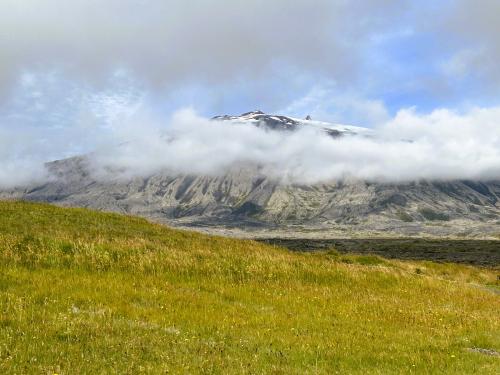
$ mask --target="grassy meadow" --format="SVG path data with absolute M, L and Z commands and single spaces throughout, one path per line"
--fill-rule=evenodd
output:
M 98 374 L 177 373 L 264 374 L 500 374 L 500 364 L 500 319 L 499 270 L 449 264 L 388 260 L 368 255 L 341 255 L 334 250 L 315 253 L 296 253 L 255 242 L 216 237 L 170 229 L 139 218 L 23 202 L 0 202 L 0 374 Z

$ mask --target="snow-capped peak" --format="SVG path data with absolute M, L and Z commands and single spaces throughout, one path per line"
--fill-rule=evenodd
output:
M 292 131 L 297 130 L 301 127 L 312 127 L 320 129 L 332 136 L 336 137 L 344 135 L 370 135 L 372 130 L 362 127 L 318 121 L 312 120 L 310 116 L 307 116 L 306 119 L 299 119 L 291 117 L 279 115 L 272 115 L 266 114 L 260 110 L 256 110 L 242 114 L 238 116 L 234 116 L 226 115 L 213 117 L 213 120 L 224 121 L 230 121 L 236 123 L 250 123 L 256 126 L 262 127 L 273 130 L 277 130 Z

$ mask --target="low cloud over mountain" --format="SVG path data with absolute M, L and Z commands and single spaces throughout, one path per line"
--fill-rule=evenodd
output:
M 262 173 L 285 183 L 310 184 L 335 180 L 362 180 L 382 182 L 402 182 L 422 179 L 441 180 L 465 179 L 488 180 L 500 178 L 500 108 L 476 109 L 460 114 L 441 109 L 424 115 L 411 110 L 402 111 L 389 121 L 374 129 L 367 129 L 338 125 L 316 121 L 292 120 L 297 123 L 291 128 L 281 129 L 258 126 L 259 120 L 246 117 L 232 117 L 227 121 L 213 120 L 201 117 L 191 110 L 179 111 L 164 125 L 140 110 L 125 119 L 120 118 L 120 126 L 109 128 L 106 136 L 97 140 L 89 156 L 94 174 L 100 178 L 129 178 L 135 176 L 146 176 L 163 171 L 175 174 L 220 175 L 239 165 L 258 165 Z M 50 160 L 40 160 L 36 147 L 46 147 L 36 139 L 19 132 L 2 133 L 4 142 L 0 172 L 0 183 L 4 189 L 25 183 L 33 179 L 43 179 L 43 163 Z M 15 152 L 15 144 L 21 141 L 31 145 L 31 152 L 19 157 Z M 61 139 L 52 145 L 63 145 L 63 139 L 74 142 L 71 131 L 62 131 Z

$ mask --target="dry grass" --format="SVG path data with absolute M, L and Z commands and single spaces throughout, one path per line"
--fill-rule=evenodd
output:
M 0 202 L 0 373 L 213 373 L 239 373 L 316 374 L 345 373 L 398 374 L 403 373 L 496 374 L 500 372 L 500 358 L 472 348 L 500 351 L 500 300 L 496 271 L 471 267 L 418 262 L 390 261 L 370 256 L 342 256 L 334 251 L 312 254 L 299 254 L 249 241 L 242 241 L 173 230 L 136 218 L 20 202 Z

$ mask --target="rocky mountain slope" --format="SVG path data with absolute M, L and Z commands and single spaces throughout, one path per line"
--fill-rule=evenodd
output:
M 86 157 L 74 158 L 52 162 L 47 165 L 53 179 L 45 184 L 0 193 L 0 198 L 18 198 L 134 214 L 172 225 L 196 227 L 208 231 L 222 231 L 239 235 L 270 236 L 311 236 L 436 235 L 492 237 L 500 233 L 500 181 L 483 182 L 469 181 L 434 182 L 428 181 L 394 184 L 338 181 L 325 184 L 304 185 L 284 184 L 263 174 L 258 166 L 238 166 L 219 176 L 175 175 L 157 173 L 148 177 L 138 177 L 126 180 L 120 178 L 101 180 L 93 177 Z M 315 122 L 311 120 L 303 121 L 282 116 L 270 116 L 256 111 L 237 117 L 224 116 L 217 120 L 249 121 L 274 130 L 292 131 L 297 126 L 315 126 L 323 128 L 334 136 L 369 135 L 368 129 Z

